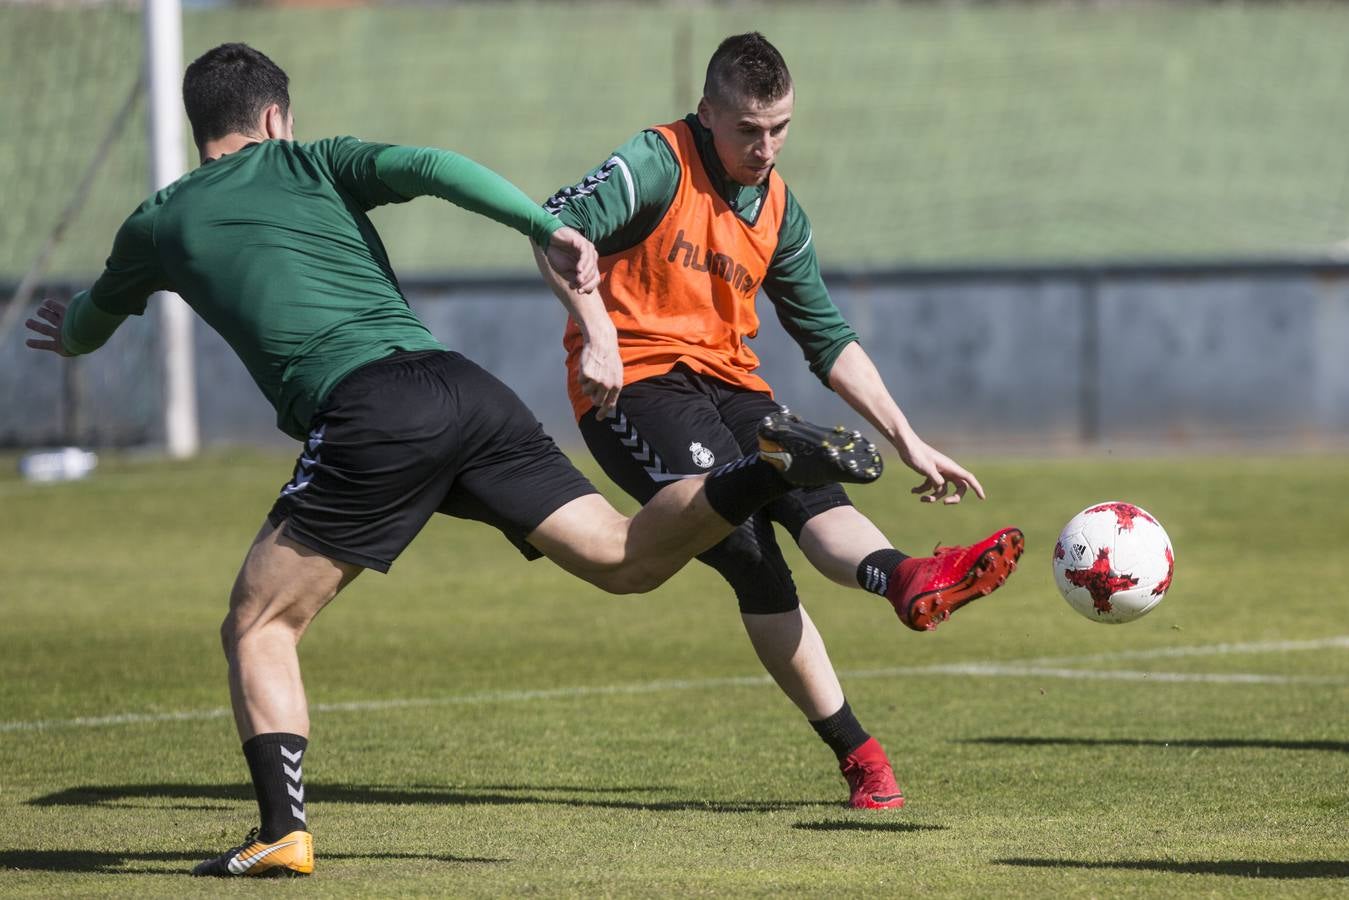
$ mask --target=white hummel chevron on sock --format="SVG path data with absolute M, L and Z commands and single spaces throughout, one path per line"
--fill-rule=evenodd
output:
M 245 743 L 243 748 L 252 776 L 262 821 L 260 839 L 274 841 L 295 830 L 308 830 L 304 796 L 302 759 L 307 749 L 307 740 L 302 736 L 285 733 L 269 733 L 255 736 Z

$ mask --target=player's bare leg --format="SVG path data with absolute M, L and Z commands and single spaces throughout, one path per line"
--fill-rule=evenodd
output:
M 760 452 L 705 474 L 681 479 L 665 486 L 630 520 L 620 514 L 603 498 L 595 494 L 577 498 L 555 511 L 527 537 L 531 544 L 568 571 L 612 593 L 638 593 L 652 590 L 678 571 L 694 556 L 720 542 L 759 507 L 796 487 L 836 482 L 869 483 L 880 477 L 884 465 L 874 446 L 858 432 L 818 427 L 785 411 L 766 417 L 759 427 Z
M 852 506 L 839 506 L 814 516 L 803 526 L 798 542 L 807 559 L 830 580 L 846 586 L 858 586 L 857 573 L 861 561 L 877 551 L 891 549 L 891 544 L 873 523 Z M 883 746 L 873 736 L 845 753 L 838 749 L 840 769 L 849 786 L 851 806 L 861 808 L 883 809 L 903 807 L 904 799 Z M 828 687 L 830 681 L 837 687 L 838 680 L 821 642 L 818 651 L 805 653 L 793 660 L 791 670 L 786 679 L 775 677 L 790 697 L 792 691 L 783 683 L 794 676 L 800 683 L 815 688 L 815 703 L 822 705 L 829 696 L 831 704 L 819 713 L 805 712 L 814 724 L 826 716 L 853 718 L 850 709 L 844 709 L 843 690 L 838 686 L 836 696 Z M 815 674 L 822 669 L 828 670 L 827 679 Z
M 682 568 L 691 558 L 720 541 L 733 530 L 732 524 L 715 512 L 706 499 L 701 476 L 676 482 L 661 491 L 631 519 L 621 514 L 597 493 L 577 498 L 554 512 L 527 537 L 531 544 L 564 569 L 612 594 L 641 593 L 654 589 Z
M 307 874 L 313 870 L 313 846 L 306 819 L 302 770 L 309 729 L 308 709 L 298 660 L 297 645 L 315 616 L 362 570 L 359 566 L 332 560 L 284 536 L 281 529 L 265 524 L 255 539 L 236 579 L 230 598 L 230 610 L 221 628 L 222 644 L 228 661 L 232 709 L 258 797 L 262 824 L 238 846 L 196 867 L 193 874 L 220 876 L 275 874 Z
M 309 719 L 297 652 L 298 643 L 316 615 L 362 570 L 360 566 L 333 560 L 284 536 L 281 529 L 265 523 L 254 541 L 237 576 L 230 596 L 230 610 L 221 628 L 222 645 L 229 664 L 231 700 L 239 736 L 244 742 L 259 734 L 284 731 L 308 737 Z
M 865 731 L 848 704 L 821 637 L 803 606 L 789 612 L 764 615 L 742 614 L 742 619 L 760 660 L 778 685 L 801 710 L 817 733 L 836 754 L 843 775 L 849 786 L 850 804 L 857 808 L 898 808 L 904 806 L 904 799 L 883 746 Z
M 1004 528 L 971 547 L 939 549 L 932 557 L 911 558 L 896 550 L 873 523 L 853 507 L 836 507 L 811 518 L 802 529 L 798 544 L 811 563 L 825 576 L 842 585 L 859 586 L 887 597 L 906 626 L 919 630 L 929 630 L 960 606 L 999 587 L 1015 567 L 1023 545 L 1020 531 Z M 903 806 L 903 800 L 884 749 L 872 738 L 840 760 L 841 769 L 852 790 L 853 805 L 866 807 Z
M 789 612 L 766 614 L 741 614 L 744 626 L 759 659 L 779 687 L 810 721 L 819 721 L 833 715 L 844 705 L 844 694 L 819 632 L 803 606 Z
M 890 542 L 874 523 L 853 506 L 839 506 L 823 512 L 809 519 L 801 530 L 798 545 L 811 564 L 822 574 L 835 583 L 849 587 L 857 587 L 857 570 L 862 560 L 875 551 L 893 547 Z

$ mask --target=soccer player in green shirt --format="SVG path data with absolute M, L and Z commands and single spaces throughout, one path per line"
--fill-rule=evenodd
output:
M 639 132 L 578 184 L 558 191 L 545 206 L 596 244 L 602 277 L 597 294 L 581 295 L 544 268 L 544 275 L 572 315 L 563 341 L 568 351 L 568 388 L 583 437 L 606 474 L 640 502 L 656 502 L 683 478 L 755 450 L 756 424 L 779 408 L 747 343 L 758 331 L 755 297 L 760 287 L 815 374 L 884 435 L 923 482 L 913 490 L 926 502 L 956 503 L 969 491 L 985 496 L 976 476 L 919 438 L 831 298 L 820 276 L 809 219 L 774 167 L 793 116 L 794 88 L 785 60 L 758 32 L 728 37 L 713 54 L 697 114 Z M 905 802 L 885 750 L 862 726 L 847 702 L 820 635 L 803 608 L 774 534 L 774 522 L 784 526 L 812 564 L 832 581 L 885 595 L 904 624 L 918 631 L 934 628 L 959 607 L 999 587 L 1015 567 L 1024 543 L 1020 530 L 1006 527 L 970 546 L 940 548 L 930 557 L 910 557 L 898 551 L 834 484 L 796 490 L 759 510 L 720 545 L 698 557 L 723 575 L 737 595 L 744 625 L 762 662 L 837 757 L 855 808 L 900 807 Z
M 367 211 L 380 205 L 433 195 L 530 235 L 551 273 L 583 297 L 597 282 L 595 248 L 498 175 L 451 151 L 365 143 L 350 137 L 296 143 L 286 74 L 263 54 L 243 44 L 224 44 L 199 57 L 186 71 L 183 98 L 203 164 L 149 199 L 121 226 L 101 277 L 67 306 L 48 299 L 29 322 L 31 347 L 70 356 L 98 349 L 128 315 L 141 315 L 152 291 L 175 290 L 231 345 L 275 409 L 279 429 L 305 443 L 294 470 L 245 556 L 221 631 L 235 719 L 259 804 L 261 823 L 242 844 L 195 867 L 199 875 L 308 874 L 315 864 L 302 775 L 310 724 L 296 648 L 312 619 L 365 568 L 386 571 L 434 512 L 483 521 L 500 529 L 529 559 L 545 554 L 566 570 L 612 593 L 649 591 L 765 504 L 802 484 L 875 480 L 881 468 L 873 447 L 843 431 L 826 432 L 785 415 L 763 422 L 764 454 L 682 484 L 629 520 L 615 511 L 565 457 L 510 388 L 434 338 L 407 305 Z

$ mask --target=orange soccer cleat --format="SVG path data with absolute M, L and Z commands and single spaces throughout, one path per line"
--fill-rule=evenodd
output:
M 257 839 L 258 829 L 249 831 L 244 843 L 215 858 L 200 863 L 193 870 L 193 875 L 226 877 L 243 876 L 288 876 L 307 875 L 313 873 L 314 863 L 312 835 L 306 831 L 294 831 L 273 842 Z

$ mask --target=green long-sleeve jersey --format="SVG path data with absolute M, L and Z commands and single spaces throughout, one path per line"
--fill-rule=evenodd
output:
M 230 344 L 275 410 L 279 429 L 302 440 L 313 415 L 333 386 L 355 368 L 399 350 L 444 349 L 407 305 L 378 234 L 365 213 L 375 207 L 431 194 L 501 222 L 544 244 L 561 225 L 503 177 L 456 153 L 430 148 L 401 147 L 341 137 L 308 143 L 268 140 L 209 161 L 148 199 L 122 224 L 103 272 L 91 289 L 72 299 L 61 334 L 67 351 L 86 354 L 100 346 L 127 316 L 143 314 L 149 294 L 161 290 L 175 291 Z
M 668 144 L 656 131 L 644 130 L 630 139 L 576 185 L 558 190 L 544 207 L 591 240 L 602 257 L 635 247 L 653 232 L 667 212 L 679 186 L 680 166 Z M 840 352 L 858 337 L 832 300 L 820 274 L 810 221 L 789 188 L 778 243 L 762 286 L 786 331 L 798 343 L 812 371 L 825 383 Z M 701 162 L 714 187 L 733 212 L 748 222 L 754 222 L 768 185 L 744 186 L 728 178 L 714 147 L 712 134 L 692 113 L 683 119 L 692 132 Z

